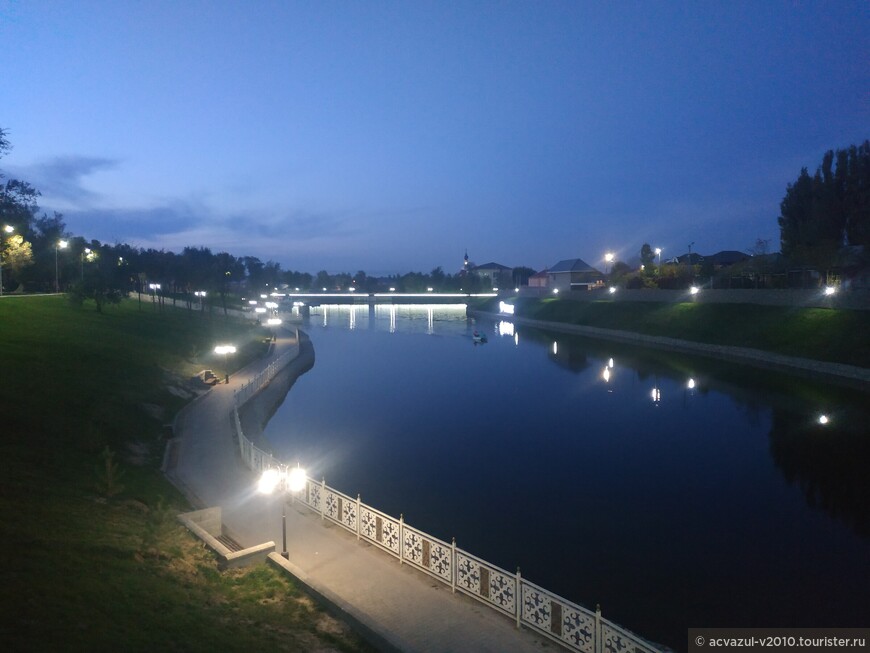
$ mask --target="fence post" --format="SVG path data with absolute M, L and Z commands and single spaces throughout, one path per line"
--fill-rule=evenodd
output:
M 603 644 L 601 634 L 601 611 L 600 604 L 596 604 L 595 627 L 595 649 L 596 653 L 602 653 L 603 648 Z
M 321 497 L 320 504 L 321 520 L 324 521 L 325 509 L 325 477 L 323 477 L 321 483 Z
M 360 534 L 361 514 L 360 510 L 361 502 L 361 496 L 358 492 L 357 500 L 356 521 L 356 528 L 357 540 L 360 541 Z
M 522 580 L 520 567 L 518 565 L 516 573 L 516 628 L 521 629 L 522 600 L 522 590 L 521 586 Z
M 456 585 L 457 566 L 456 551 L 456 539 L 457 538 L 453 537 L 451 547 L 451 590 L 455 595 Z
M 403 513 L 400 513 L 399 528 L 399 555 L 400 565 L 404 564 L 403 563 L 404 537 L 404 524 Z

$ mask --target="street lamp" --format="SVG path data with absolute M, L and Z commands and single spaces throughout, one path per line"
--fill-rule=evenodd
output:
M 55 262 L 56 264 L 56 276 L 55 291 L 59 293 L 59 287 L 58 264 L 58 249 L 66 249 L 68 245 L 68 241 L 60 239 L 62 240 L 57 241 L 55 248 L 56 258 Z
M 4 295 L 3 294 L 2 271 L 2 254 L 3 244 L 1 239 L 0 241 L 0 296 Z M 4 233 L 10 234 L 14 232 L 14 227 L 5 224 L 4 229 Z
M 656 248 L 654 251 L 656 255 L 658 258 L 658 265 L 660 268 L 661 262 L 661 258 L 662 248 Z
M 217 354 L 223 354 L 225 359 L 225 380 L 227 384 L 229 383 L 228 364 L 228 355 L 236 353 L 236 347 L 232 345 L 219 345 L 214 348 L 214 352 Z
M 298 465 L 289 470 L 285 467 L 281 469 L 271 468 L 263 472 L 258 484 L 258 492 L 265 494 L 271 494 L 277 489 L 288 492 L 294 495 L 303 489 L 307 482 L 307 475 L 304 469 Z M 289 554 L 287 548 L 286 521 L 286 501 L 282 500 L 282 557 L 289 560 Z
M 605 254 L 605 263 L 606 261 L 605 270 L 605 275 L 607 275 L 608 271 L 608 264 L 612 262 L 614 259 L 614 254 L 609 252 Z
M 161 284 L 153 283 L 149 283 L 149 288 L 152 292 L 152 303 L 156 303 L 156 297 L 157 291 L 161 290 Z
M 84 248 L 80 256 L 81 271 L 81 275 L 82 283 L 84 278 L 83 267 L 84 260 L 86 259 L 90 262 L 96 257 L 96 253 L 89 248 Z

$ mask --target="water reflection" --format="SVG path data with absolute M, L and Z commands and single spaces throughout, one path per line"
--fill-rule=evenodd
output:
M 319 319 L 320 325 L 326 327 L 346 328 L 352 330 L 360 329 L 381 330 L 391 333 L 404 332 L 412 333 L 420 332 L 435 336 L 440 326 L 466 322 L 466 304 L 324 304 L 317 306 L 311 306 L 306 313 L 294 306 L 294 314 L 304 318 L 303 323 L 311 324 L 310 320 Z
M 760 424 L 762 411 L 772 410 L 772 426 L 769 434 L 773 459 L 787 481 L 800 487 L 808 505 L 814 509 L 821 509 L 845 523 L 863 538 L 870 536 L 870 434 L 870 413 L 861 394 L 829 387 L 822 390 L 809 382 L 754 369 L 746 376 L 746 368 L 738 368 L 714 361 L 703 362 L 711 368 L 701 383 L 693 371 L 687 376 L 687 367 L 699 365 L 687 357 L 629 348 L 621 357 L 621 367 L 634 371 L 638 381 L 653 377 L 653 385 L 645 392 L 654 406 L 663 404 L 663 386 L 659 378 L 667 379 L 682 390 L 682 407 L 698 393 L 705 396 L 711 389 L 724 393 L 744 409 L 748 423 Z M 562 367 L 579 373 L 587 367 L 591 351 L 602 351 L 613 346 L 577 337 L 561 336 L 549 348 L 548 359 Z M 614 392 L 614 358 L 608 357 L 600 377 L 608 387 L 608 393 Z M 839 396 L 840 407 L 835 421 L 827 408 L 807 415 L 806 404 L 828 407 Z M 524 329 L 529 340 L 548 341 L 553 337 L 549 334 Z M 788 379 L 787 386 L 781 385 L 784 378 Z
M 769 437 L 771 455 L 789 483 L 799 487 L 808 505 L 824 511 L 848 525 L 856 534 L 864 538 L 870 538 L 870 475 L 867 470 L 870 459 L 870 445 L 868 416 L 865 411 L 846 408 L 840 409 L 834 421 L 829 415 L 790 411 L 782 408 L 775 408 Z
M 681 650 L 689 623 L 773 623 L 798 626 L 810 611 L 818 622 L 857 625 L 870 605 L 868 527 L 869 502 L 866 397 L 775 374 L 699 358 L 535 330 L 503 320 L 468 320 L 463 305 L 358 309 L 352 331 L 347 307 L 314 307 L 306 325 L 318 354 L 315 368 L 299 380 L 265 434 L 288 459 L 316 463 L 329 484 L 390 514 L 404 513 L 412 524 L 448 541 L 454 535 L 462 547 L 508 570 L 520 564 L 530 580 L 570 599 L 593 605 L 601 601 L 608 617 Z M 473 348 L 473 331 L 491 335 L 487 346 Z

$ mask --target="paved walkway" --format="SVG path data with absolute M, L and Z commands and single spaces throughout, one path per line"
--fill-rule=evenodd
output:
M 374 635 L 373 641 L 380 649 L 419 652 L 517 653 L 565 650 L 556 644 L 525 629 L 518 630 L 513 621 L 465 595 L 451 593 L 450 588 L 403 564 L 339 527 L 324 521 L 301 503 L 286 505 L 289 562 L 287 569 Z M 297 344 L 293 335 L 284 332 L 269 355 L 231 376 L 230 383 L 218 385 L 184 409 L 175 421 L 177 440 L 166 475 L 200 507 L 222 506 L 224 524 L 240 545 L 250 546 L 271 540 L 282 550 L 281 498 L 256 495 L 254 474 L 243 466 L 234 442 L 230 412 L 233 405 L 233 390 L 252 378 L 278 356 Z

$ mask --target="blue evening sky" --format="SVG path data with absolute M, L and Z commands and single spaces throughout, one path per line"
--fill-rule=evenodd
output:
M 663 248 L 665 257 L 692 251 L 746 250 L 760 237 L 778 251 L 778 203 L 802 167 L 817 168 L 825 151 L 859 143 L 870 136 L 870 4 L 864 1 L 786 2 L 535 1 L 349 2 L 0 0 L 0 123 L 15 148 L 0 163 L 6 174 L 28 180 L 42 191 L 41 208 L 63 212 L 70 231 L 89 238 L 178 251 L 188 245 L 278 261 L 287 269 L 381 273 L 459 269 L 466 247 L 472 260 L 542 268 L 574 256 L 601 267 L 606 250 L 632 261 L 644 242 Z

